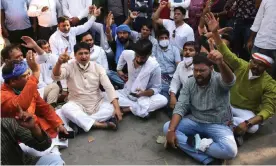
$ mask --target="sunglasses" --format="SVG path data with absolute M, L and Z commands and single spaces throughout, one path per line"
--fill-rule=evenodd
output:
M 173 30 L 173 32 L 172 37 L 175 38 L 175 37 L 176 33 L 175 35 L 176 31 L 177 30 Z

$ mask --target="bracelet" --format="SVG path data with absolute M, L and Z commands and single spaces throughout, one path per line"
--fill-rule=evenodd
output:
M 175 132 L 175 130 L 168 129 L 168 132 Z

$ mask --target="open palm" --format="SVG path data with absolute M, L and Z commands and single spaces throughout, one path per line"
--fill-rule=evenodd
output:
M 219 23 L 214 16 L 213 13 L 208 13 L 204 16 L 206 17 L 204 18 L 206 23 L 207 23 L 209 30 L 213 32 L 218 30 L 219 28 Z

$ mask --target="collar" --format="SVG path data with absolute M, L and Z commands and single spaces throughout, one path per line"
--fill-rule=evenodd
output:
M 90 60 L 85 66 L 81 64 L 76 61 L 77 66 L 82 70 L 87 70 L 90 64 Z
M 251 80 L 253 80 L 259 78 L 261 76 L 253 76 L 253 74 L 250 68 L 249 70 L 248 79 Z

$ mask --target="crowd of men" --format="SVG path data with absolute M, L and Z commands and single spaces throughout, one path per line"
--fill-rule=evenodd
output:
M 165 147 L 178 148 L 202 164 L 217 164 L 224 160 L 234 159 L 238 152 L 238 146 L 243 145 L 243 138 L 246 133 L 255 133 L 266 120 L 273 116 L 276 110 L 276 25 L 276 0 L 164 0 L 158 1 L 146 0 L 1 0 L 1 130 L 1 164 L 14 164 L 60 165 L 65 163 L 60 156 L 59 149 L 68 147 L 68 140 L 61 136 L 72 132 L 76 135 L 82 132 L 89 132 L 92 128 L 116 130 L 124 116 L 130 113 L 141 118 L 149 119 L 153 111 L 165 112 L 171 120 L 165 123 L 163 129 L 166 138 Z

